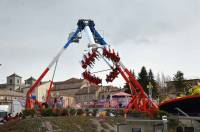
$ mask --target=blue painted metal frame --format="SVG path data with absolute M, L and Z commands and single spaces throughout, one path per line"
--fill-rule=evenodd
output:
M 66 49 L 70 44 L 71 43 L 72 43 L 75 38 L 77 38 L 78 33 L 82 31 L 83 30 L 78 27 L 76 31 L 71 37 L 68 41 L 64 46 L 63 48 Z
M 96 40 L 97 38 L 97 42 L 98 41 L 100 45 L 107 45 L 107 44 L 104 40 L 104 39 L 98 32 L 95 28 L 94 25 L 91 25 L 89 26 L 92 33 L 95 38 Z M 82 31 L 84 27 L 79 27 L 79 24 L 78 27 L 74 34 L 72 36 L 64 46 L 63 48 L 66 49 L 70 44 L 70 42 L 71 44 L 76 37 L 77 39 L 78 33 Z
M 90 26 L 91 31 L 96 39 L 97 39 L 101 46 L 102 45 L 107 45 L 107 44 L 104 39 L 98 32 L 95 28 Z

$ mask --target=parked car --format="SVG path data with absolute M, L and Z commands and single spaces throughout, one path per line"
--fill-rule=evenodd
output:
M 7 116 L 7 112 L 3 110 L 0 110 L 0 124 L 3 124 L 4 120 L 4 117 Z

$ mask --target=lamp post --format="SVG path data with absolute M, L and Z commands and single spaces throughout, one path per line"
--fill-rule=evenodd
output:
M 169 131 L 168 130 L 167 122 L 168 124 L 167 116 L 162 116 L 162 119 L 164 127 L 163 131 L 165 132 Z
M 152 100 L 152 90 L 153 86 L 151 82 L 149 82 L 149 84 L 147 86 L 149 94 L 149 99 Z

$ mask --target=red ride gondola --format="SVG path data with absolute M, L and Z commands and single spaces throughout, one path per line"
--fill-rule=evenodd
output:
M 97 85 L 101 83 L 102 83 L 102 79 L 99 79 L 101 78 L 94 76 L 96 75 L 92 75 L 89 71 L 86 70 L 86 71 L 82 73 L 84 79 L 88 80 L 88 81 Z

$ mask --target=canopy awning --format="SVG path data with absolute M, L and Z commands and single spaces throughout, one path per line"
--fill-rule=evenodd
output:
M 131 97 L 131 94 L 130 94 L 123 92 L 119 92 L 117 93 L 112 95 L 112 97 Z

